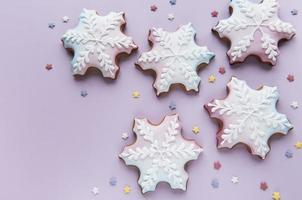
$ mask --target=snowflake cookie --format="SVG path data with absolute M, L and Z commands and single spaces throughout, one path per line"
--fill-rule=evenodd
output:
M 248 0 L 233 0 L 229 3 L 232 10 L 232 14 L 230 18 L 222 20 L 212 29 L 217 32 L 221 38 L 228 38 L 231 42 L 231 47 L 227 54 L 229 57 L 231 64 L 235 63 L 242 62 L 250 55 L 254 55 L 260 58 L 262 62 L 271 63 L 269 64 L 275 65 L 279 54 L 278 45 L 279 40 L 284 39 L 290 40 L 295 34 L 295 30 L 291 24 L 281 21 L 278 16 L 279 5 L 277 0 L 263 0 L 260 4 L 251 2 Z
M 187 91 L 192 90 L 198 91 L 198 86 L 200 82 L 200 77 L 198 76 L 196 71 L 198 66 L 203 63 L 209 63 L 210 59 L 214 57 L 214 54 L 205 47 L 198 46 L 195 42 L 195 37 L 196 33 L 190 22 L 187 24 L 181 26 L 176 32 L 169 32 L 165 31 L 161 28 L 154 28 L 150 30 L 149 41 L 153 44 L 153 48 L 148 52 L 143 53 L 138 60 L 137 65 L 141 67 L 143 70 L 147 70 L 151 69 L 156 72 L 157 76 L 153 86 L 157 91 L 157 95 L 163 92 L 167 92 L 172 84 L 179 84 L 184 85 Z
M 133 130 L 138 138 L 135 143 L 126 147 L 120 155 L 120 157 L 125 161 L 126 165 L 136 166 L 140 171 L 140 176 L 138 182 L 140 184 L 143 193 L 155 190 L 156 186 L 159 182 L 168 182 L 173 189 L 179 189 L 186 190 L 186 186 L 188 178 L 188 175 L 184 168 L 184 165 L 191 160 L 196 160 L 203 149 L 193 141 L 184 139 L 181 134 L 181 128 L 179 122 L 179 118 L 177 114 L 166 116 L 160 124 L 156 125 L 153 124 L 146 119 L 140 119 L 136 118 L 134 121 L 134 126 Z
M 251 89 L 246 83 L 246 82 L 233 77 L 227 85 L 227 88 L 229 92 L 228 96 L 222 100 L 214 100 L 206 105 L 205 106 L 212 118 L 218 119 L 220 127 L 217 137 L 218 148 L 231 148 L 237 144 L 240 143 L 246 144 L 250 149 L 252 154 L 257 155 L 264 159 L 270 150 L 268 143 L 269 138 L 274 134 L 279 133 L 286 135 L 293 127 L 284 114 L 280 114 L 276 109 L 276 105 L 279 95 L 276 87 L 272 87 L 264 86 L 257 90 Z
M 74 50 L 74 57 L 72 61 L 72 70 L 74 75 L 84 75 L 89 67 L 94 67 L 100 70 L 104 76 L 112 79 L 116 79 L 116 74 L 119 69 L 116 63 L 116 56 L 121 53 L 125 53 L 130 54 L 132 50 L 137 48 L 131 37 L 125 35 L 120 31 L 125 24 L 124 13 L 122 12 L 111 12 L 105 16 L 101 16 L 94 10 L 83 9 L 81 14 L 79 23 L 76 28 L 69 30 L 63 35 L 62 39 L 65 48 Z

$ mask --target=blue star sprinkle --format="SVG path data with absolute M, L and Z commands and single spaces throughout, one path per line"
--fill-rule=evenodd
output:
M 53 23 L 49 23 L 48 26 L 50 29 L 54 29 L 55 28 L 55 24 Z
M 171 101 L 173 102 L 170 102 L 169 109 L 171 110 L 175 110 L 176 109 L 176 105 L 175 102 Z
M 86 97 L 88 94 L 89 93 L 85 90 L 83 90 L 82 92 L 81 90 L 81 95 L 82 97 Z
M 116 177 L 111 177 L 109 181 L 109 183 L 111 186 L 115 186 L 117 184 L 117 180 Z
M 219 188 L 219 183 L 218 178 L 217 180 L 216 178 L 212 180 L 211 184 L 214 189 Z
M 172 5 L 176 5 L 176 0 L 171 0 L 168 2 Z
M 286 158 L 290 159 L 291 158 L 293 157 L 293 152 L 291 150 L 287 150 L 285 153 Z

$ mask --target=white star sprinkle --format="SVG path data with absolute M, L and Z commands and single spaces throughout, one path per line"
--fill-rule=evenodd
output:
M 175 17 L 174 16 L 174 15 L 170 13 L 168 16 L 168 20 L 173 21 Z
M 94 195 L 98 195 L 99 193 L 99 188 L 95 187 L 93 187 L 91 191 Z
M 125 132 L 126 133 L 122 133 L 122 139 L 124 140 L 128 139 L 129 135 L 129 134 Z
M 234 175 L 231 179 L 231 181 L 234 185 L 235 184 L 239 183 L 239 177 L 235 176 Z
M 68 23 L 68 22 L 70 19 L 70 17 L 66 16 L 62 17 L 63 24 L 64 23 Z
M 293 109 L 297 109 L 299 106 L 299 105 L 297 101 L 293 101 L 291 104 L 291 106 Z

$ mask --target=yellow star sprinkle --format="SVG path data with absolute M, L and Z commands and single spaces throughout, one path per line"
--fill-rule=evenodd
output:
M 199 127 L 195 126 L 192 128 L 192 132 L 195 134 L 198 134 L 200 131 Z
M 301 141 L 297 141 L 299 142 L 296 142 L 295 147 L 298 149 L 302 149 L 302 142 Z
M 280 200 L 281 198 L 280 193 L 278 192 L 273 192 L 272 199 L 275 200 Z
M 130 185 L 129 187 L 128 185 L 124 187 L 123 190 L 125 194 L 127 194 L 131 192 L 131 190 Z
M 135 98 L 139 98 L 140 96 L 140 92 L 136 91 L 135 90 L 132 94 L 132 97 Z
M 210 83 L 214 83 L 216 81 L 216 77 L 214 75 L 210 75 L 208 78 L 208 80 Z

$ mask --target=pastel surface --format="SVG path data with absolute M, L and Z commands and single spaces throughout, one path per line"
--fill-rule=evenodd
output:
M 271 69 L 252 58 L 237 67 L 231 68 L 226 53 L 228 47 L 209 30 L 220 20 L 229 17 L 228 7 L 229 1 L 213 0 L 207 5 L 205 1 L 189 0 L 178 0 L 176 5 L 171 6 L 168 1 L 120 0 L 70 0 L 32 1 L 11 0 L 2 2 L 2 9 L 0 13 L 2 21 L 0 42 L 1 62 L 0 85 L 1 90 L 0 105 L 0 156 L 2 160 L 0 167 L 0 200 L 37 200 L 90 200 L 94 199 L 135 200 L 140 199 L 153 200 L 162 199 L 185 200 L 236 199 L 253 200 L 271 199 L 273 191 L 280 192 L 282 199 L 296 200 L 301 192 L 301 177 L 302 149 L 296 149 L 294 145 L 297 141 L 302 141 L 301 106 L 294 111 L 289 105 L 295 100 L 302 106 L 302 69 L 300 63 L 302 40 L 302 27 L 301 20 L 302 2 L 298 0 L 280 0 L 280 18 L 293 24 L 296 28 L 297 34 L 292 40 L 284 43 L 280 49 L 281 53 L 276 66 Z M 217 124 L 209 118 L 202 106 L 214 98 L 224 97 L 226 93 L 225 87 L 232 75 L 246 81 L 252 89 L 260 85 L 277 86 L 280 96 L 277 108 L 279 112 L 287 115 L 295 128 L 290 134 L 281 138 L 273 138 L 271 142 L 272 150 L 264 161 L 248 154 L 244 148 L 240 147 L 226 151 L 217 150 L 215 134 L 217 130 Z M 186 192 L 172 191 L 167 184 L 159 184 L 156 191 L 142 197 L 141 189 L 137 183 L 137 170 L 126 166 L 118 157 L 123 147 L 134 142 L 132 131 L 133 117 L 145 117 L 154 122 L 159 122 L 166 115 L 175 112 L 180 113 L 184 138 L 193 139 L 203 146 L 204 151 L 200 158 L 188 164 L 189 184 Z M 167 30 L 176 30 L 179 25 L 192 22 L 197 33 L 196 42 L 209 48 L 216 56 L 207 67 L 203 68 L 199 74 L 202 78 L 199 93 L 194 95 L 187 94 L 180 90 L 174 90 L 166 96 L 157 98 L 152 87 L 154 79 L 145 75 L 133 66 L 141 53 L 148 51 L 150 47 L 146 39 L 150 27 L 161 27 Z M 79 12 L 84 8 L 97 10 L 101 16 L 113 12 L 125 12 L 127 24 L 125 34 L 131 36 L 140 48 L 138 52 L 120 60 L 120 72 L 117 81 L 108 81 L 103 79 L 100 73 L 90 74 L 79 80 L 75 80 L 71 73 L 71 56 L 62 46 L 61 37 L 67 30 L 75 27 L 78 23 Z M 265 192 L 259 189 L 260 182 L 267 182 L 269 187 Z M 223 165 L 219 171 L 212 168 L 215 161 L 219 161 Z M 219 180 L 219 188 L 213 190 L 211 183 L 215 178 Z M 235 186 L 230 180 L 232 176 L 238 176 L 241 180 Z M 295 154 L 290 160 L 283 155 L 289 149 Z M 100 189 L 98 196 L 94 196 L 90 191 L 94 186 Z M 289 73 L 295 75 L 295 81 L 289 83 L 286 78 Z M 217 79 L 214 83 L 208 83 L 207 77 L 213 74 Z M 197 136 L 190 130 L 196 125 L 201 129 Z M 125 196 L 123 189 L 128 184 L 131 188 L 131 192 Z M 210 12 L 215 9 L 220 13 L 216 19 L 212 17 Z M 158 6 L 157 12 L 150 12 L 150 6 L 154 3 Z M 129 139 L 125 141 L 120 137 L 123 132 L 129 133 Z M 116 177 L 117 183 L 114 187 L 109 184 L 111 177 Z M 132 98 L 132 91 L 140 91 L 140 98 Z M 173 13 L 176 17 L 172 22 L 167 19 L 168 13 Z M 169 106 L 172 101 L 176 104 L 176 111 L 170 111 Z M 290 12 L 293 8 L 298 9 L 300 14 L 292 16 Z M 62 23 L 62 16 L 70 16 L 69 23 Z M 47 63 L 53 64 L 53 69 L 48 71 L 44 68 Z M 221 75 L 218 71 L 221 66 L 225 67 L 226 74 Z M 56 23 L 54 29 L 47 28 L 50 22 Z M 87 91 L 88 95 L 84 99 L 81 95 L 81 91 Z

